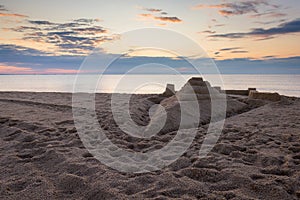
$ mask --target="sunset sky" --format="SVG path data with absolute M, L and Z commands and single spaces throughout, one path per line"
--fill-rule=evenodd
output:
M 72 0 L 54 0 L 50 1 L 32 0 L 21 1 L 11 0 L 1 0 L 0 7 L 0 74 L 61 74 L 76 73 L 83 60 L 96 47 L 101 48 L 104 56 L 108 56 L 124 53 L 117 47 L 108 48 L 106 44 L 116 40 L 120 40 L 120 34 L 129 31 L 141 28 L 161 28 L 174 31 L 190 38 L 198 44 L 207 52 L 208 56 L 214 59 L 221 73 L 295 73 L 300 74 L 300 0 L 246 0 L 242 1 L 220 0 L 203 1 L 199 0 L 152 0 L 112 0 L 108 1 L 100 0 L 90 0 L 84 1 Z M 179 59 L 163 52 L 155 52 L 150 50 L 139 53 L 132 53 L 127 55 L 125 65 L 132 66 L 137 64 L 136 60 L 147 62 L 155 62 L 162 59 L 167 63 L 175 66 Z M 192 59 L 201 59 L 199 56 Z

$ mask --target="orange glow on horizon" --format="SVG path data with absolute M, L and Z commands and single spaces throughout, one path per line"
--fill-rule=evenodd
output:
M 5 65 L 1 64 L 0 67 L 0 74 L 20 74 L 70 74 L 85 73 L 89 73 L 86 71 L 82 71 L 71 69 L 52 68 L 48 68 L 44 70 L 35 70 L 29 67 L 21 67 L 9 65 Z

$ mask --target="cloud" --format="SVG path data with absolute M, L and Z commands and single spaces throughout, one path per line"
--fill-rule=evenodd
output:
M 268 56 L 264 56 L 263 59 L 267 59 L 276 58 L 276 56 L 274 55 L 270 55 Z
M 255 21 L 254 23 L 263 25 L 267 25 L 277 23 L 282 23 L 287 21 L 285 19 L 281 19 L 279 20 L 275 20 L 260 22 L 262 21 Z
M 1 58 L 0 73 L 5 74 L 13 73 L 24 74 L 59 74 L 76 73 L 84 59 L 84 56 L 68 56 L 64 55 L 60 56 L 50 55 L 43 52 L 38 53 L 38 50 L 36 50 L 20 46 L 12 45 L 0 45 L 0 54 Z M 216 60 L 215 61 L 221 73 L 225 74 L 234 73 L 238 74 L 249 73 L 255 74 L 260 73 L 274 74 L 275 73 L 295 73 L 300 74 L 300 57 L 280 58 L 276 58 L 273 56 L 269 56 L 262 59 L 254 59 L 244 58 L 238 59 Z M 106 74 L 122 74 L 133 68 L 133 67 L 147 63 L 159 63 L 168 66 L 170 66 L 177 70 L 182 71 L 182 73 L 190 74 L 197 73 L 190 64 L 180 57 L 176 58 L 160 57 L 147 57 L 143 56 L 127 57 L 125 56 L 112 63 L 111 67 L 107 69 Z M 202 66 L 210 61 L 209 59 L 199 58 L 191 58 L 192 62 L 197 63 Z M 100 51 L 100 56 L 102 55 L 103 59 L 107 59 L 110 60 L 121 55 L 104 54 L 106 53 Z M 97 59 L 97 67 L 93 68 L 88 71 L 82 73 L 99 73 L 102 69 L 98 67 L 100 66 Z M 207 73 L 211 72 L 211 70 L 204 68 L 200 72 Z M 238 48 L 236 47 L 231 47 L 230 49 Z
M 44 70 L 43 73 L 48 74 L 75 74 L 79 72 L 78 70 L 74 69 L 68 69 L 54 68 L 51 68 Z
M 139 14 L 140 17 L 150 18 L 154 18 L 154 15 L 146 13 L 142 13 L 144 14 Z
M 116 39 L 118 37 L 115 35 L 108 35 L 109 31 L 105 28 L 95 23 L 101 21 L 98 19 L 92 19 L 82 18 L 80 19 L 76 19 L 69 22 L 63 23 L 58 23 L 49 21 L 41 20 L 27 20 L 28 25 L 18 26 L 19 27 L 10 28 L 11 31 L 18 32 L 23 34 L 22 39 L 29 41 L 42 43 L 57 47 L 58 48 L 54 50 L 56 54 L 64 55 L 65 54 L 86 55 L 93 49 L 101 43 L 107 41 Z
M 96 34 L 106 33 L 109 31 L 100 26 L 92 26 L 94 27 L 80 28 L 76 28 L 72 29 L 72 30 L 81 34 L 98 35 Z
M 250 51 L 242 50 L 238 50 L 234 51 L 229 52 L 231 53 L 248 53 Z
M 199 4 L 191 8 L 194 9 L 203 9 L 205 8 L 218 9 L 219 14 L 225 16 L 244 15 L 244 14 L 253 13 L 258 13 L 258 7 L 259 7 L 263 5 L 271 5 L 265 0 L 245 0 L 247 1 L 243 1 L 231 3 L 226 3 L 210 5 L 203 4 Z M 275 6 L 273 5 L 272 5 L 273 7 Z
M 11 66 L 2 64 L 0 62 L 0 74 L 22 74 L 31 73 L 33 71 L 32 68 L 24 67 Z
M 17 26 L 19 27 L 10 28 L 12 29 L 8 29 L 6 30 L 11 30 L 17 32 L 24 32 L 33 31 L 31 32 L 37 31 L 41 31 L 41 28 L 28 26 Z
M 299 65 L 300 61 L 300 57 L 277 58 L 271 57 L 267 57 L 269 58 L 259 59 L 255 59 L 243 58 L 235 59 L 219 60 L 215 61 L 219 69 L 222 74 L 300 74 L 300 67 Z
M 169 14 L 161 9 L 151 8 L 141 8 L 144 10 L 149 12 L 151 13 L 143 13 L 138 15 L 138 16 L 143 18 L 155 20 L 160 21 L 166 22 L 177 23 L 182 22 L 182 19 L 179 18 L 175 16 L 165 16 Z M 163 24 L 161 24 L 157 24 L 160 26 Z M 162 25 L 164 26 L 167 24 L 164 24 Z
M 85 18 L 81 18 L 79 19 L 75 19 L 74 22 L 87 24 L 88 23 L 93 24 L 91 23 L 97 22 L 101 22 L 102 20 L 98 18 L 96 19 Z
M 29 20 L 28 22 L 35 25 L 55 25 L 57 24 L 47 21 L 43 21 L 39 20 L 33 21 L 35 20 Z
M 199 32 L 197 33 L 201 33 L 212 34 L 216 33 L 216 31 L 206 30 L 205 31 Z
M 28 17 L 28 16 L 20 14 L 10 13 L 0 13 L 0 17 L 15 17 L 24 18 Z
M 9 11 L 3 6 L 5 5 L 0 5 L 0 11 Z
M 162 26 L 167 26 L 167 24 L 165 23 L 160 23 L 156 25 L 160 26 L 164 27 Z
M 212 5 L 198 4 L 198 5 L 192 7 L 193 9 L 197 9 L 212 8 L 226 8 L 226 4 L 220 4 Z
M 2 65 L 0 62 L 0 74 L 75 74 L 79 72 L 77 69 L 69 69 L 55 68 L 39 69 L 35 69 L 28 67 L 22 67 L 6 65 L 2 63 Z M 82 72 L 80 73 L 85 73 L 83 72 Z
M 246 37 L 253 36 L 257 37 L 258 36 L 270 39 L 270 36 L 287 34 L 292 33 L 296 33 L 300 32 L 300 19 L 295 19 L 295 20 L 288 22 L 280 24 L 279 26 L 267 29 L 260 28 L 252 29 L 252 31 L 244 33 L 238 33 L 240 32 L 235 33 L 217 34 L 209 36 L 209 37 L 220 38 L 228 38 L 232 39 L 237 38 L 242 38 Z
M 14 17 L 20 18 L 24 18 L 28 17 L 28 16 L 20 14 L 12 13 L 7 13 L 10 11 L 6 9 L 4 5 L 0 5 L 0 17 L 11 17 L 16 18 Z
M 72 56 L 64 55 L 58 56 L 44 53 L 33 49 L 15 45 L 0 45 L 0 49 L 1 61 L 3 64 L 3 66 L 13 66 L 22 68 L 22 67 L 26 68 L 30 66 L 32 70 L 26 69 L 29 73 L 72 73 L 77 72 L 74 70 L 78 70 L 85 57 L 83 56 Z M 187 67 L 190 65 L 184 59 L 180 58 L 175 59 L 166 57 L 157 57 L 135 56 L 135 57 L 116 55 L 112 54 L 108 54 L 100 50 L 98 55 L 97 53 L 97 64 L 91 66 L 88 72 L 98 73 L 102 70 L 105 65 L 102 66 L 101 62 L 107 63 L 117 57 L 121 57 L 114 62 L 113 62 L 107 70 L 106 73 L 111 74 L 121 74 L 126 72 L 136 66 L 147 63 L 160 63 L 165 64 L 171 66 L 175 68 Z M 3 72 L 9 68 L 5 68 Z M 153 73 L 153 70 L 150 72 Z
M 83 56 L 76 56 L 64 55 L 56 56 L 51 53 L 45 52 L 30 48 L 22 46 L 10 44 L 0 44 L 0 52 L 1 62 L 3 66 L 8 66 L 23 67 L 28 68 L 29 65 L 32 71 L 39 71 L 52 68 L 71 69 L 77 69 L 80 65 L 84 58 Z M 30 69 L 25 69 L 28 71 Z
M 271 12 L 258 13 L 256 14 L 250 15 L 251 18 L 263 17 L 274 18 L 279 18 L 287 16 L 287 14 L 276 11 L 277 12 L 273 11 Z
M 217 55 L 221 54 L 223 52 L 229 52 L 233 54 L 244 53 L 248 53 L 248 51 L 244 50 L 243 51 L 241 47 L 230 47 L 228 48 L 224 48 L 220 49 L 216 52 L 213 54 Z
M 238 50 L 242 48 L 240 47 L 233 47 L 229 48 L 223 48 L 218 51 L 227 51 Z
M 173 17 L 159 16 L 155 16 L 152 14 L 144 13 L 146 14 L 139 14 L 140 17 L 152 19 L 162 21 L 167 22 L 178 23 L 183 21 L 177 17 Z
M 39 55 L 41 56 L 45 56 L 49 55 L 49 53 L 41 51 L 35 49 L 22 46 L 10 44 L 0 44 L 0 49 L 1 61 L 2 61 L 9 57 L 13 56 L 26 55 L 35 56 Z
M 291 57 L 287 58 L 270 58 L 265 60 L 261 59 L 255 59 L 245 58 L 237 59 L 215 60 L 216 64 L 218 68 L 222 74 L 228 74 L 232 73 L 237 74 L 243 74 L 247 73 L 252 74 L 260 74 L 258 73 L 273 74 L 279 73 L 288 74 L 295 73 L 300 74 L 300 68 L 299 64 L 300 60 L 300 57 Z M 197 73 L 193 67 L 183 59 L 179 58 L 174 59 L 166 57 L 150 57 L 138 56 L 136 57 L 124 57 L 120 59 L 111 66 L 105 73 L 110 74 L 122 74 L 129 70 L 134 66 L 141 65 L 147 63 L 159 63 L 163 65 L 170 66 L 176 70 L 183 72 L 181 73 L 190 74 Z M 191 62 L 197 66 L 199 66 L 200 71 L 205 74 L 214 72 L 207 66 L 212 66 L 212 60 L 205 58 L 199 58 L 195 59 L 191 59 Z M 149 72 L 144 73 L 162 73 L 162 70 L 152 70 Z
M 255 41 L 261 41 L 273 39 L 276 37 L 268 36 L 265 36 L 255 39 Z
M 150 12 L 158 13 L 156 12 L 162 12 L 162 9 L 148 8 L 143 9 Z
M 177 17 L 154 17 L 155 19 L 167 22 L 171 22 L 175 23 L 182 22 L 182 20 Z
M 162 15 L 167 15 L 168 13 L 162 10 L 163 9 L 153 8 L 141 8 L 144 10 L 148 12 Z

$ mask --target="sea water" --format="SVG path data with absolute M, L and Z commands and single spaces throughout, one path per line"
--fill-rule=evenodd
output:
M 105 75 L 101 76 L 97 75 L 80 75 L 80 84 L 74 84 L 76 80 L 76 75 L 0 75 L 0 91 L 20 91 L 43 92 L 71 92 L 75 91 L 105 93 L 159 93 L 163 92 L 167 83 L 175 84 L 175 88 L 176 90 L 180 89 L 189 78 L 197 75 L 125 75 Z M 238 89 L 257 88 L 258 91 L 271 92 L 277 92 L 283 95 L 300 97 L 300 75 L 289 75 L 285 74 L 273 75 L 225 74 L 227 75 L 203 75 L 204 80 L 206 80 L 210 82 L 212 86 L 220 86 L 224 89 Z

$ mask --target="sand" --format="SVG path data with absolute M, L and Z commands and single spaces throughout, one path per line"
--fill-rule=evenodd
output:
M 174 163 L 158 171 L 140 174 L 122 173 L 106 166 L 92 156 L 84 147 L 74 126 L 72 114 L 72 94 L 51 93 L 0 92 L 0 199 L 177 199 L 300 199 L 300 99 L 284 97 L 280 102 L 271 102 L 252 100 L 246 98 L 236 97 L 231 97 L 247 106 L 228 114 L 222 134 L 213 150 L 205 158 L 199 159 L 198 152 L 202 144 L 207 127 L 205 123 L 198 128 L 196 137 L 188 150 Z M 97 116 L 100 124 L 107 132 L 108 138 L 120 147 L 133 151 L 144 152 L 161 148 L 173 138 L 176 132 L 172 131 L 159 134 L 150 140 L 131 137 L 121 132 L 114 122 L 110 110 L 110 94 L 97 94 L 96 99 Z M 152 95 L 133 95 L 132 100 L 134 109 L 132 116 L 137 123 L 146 124 L 150 121 L 146 107 L 155 104 L 148 99 L 156 97 Z

